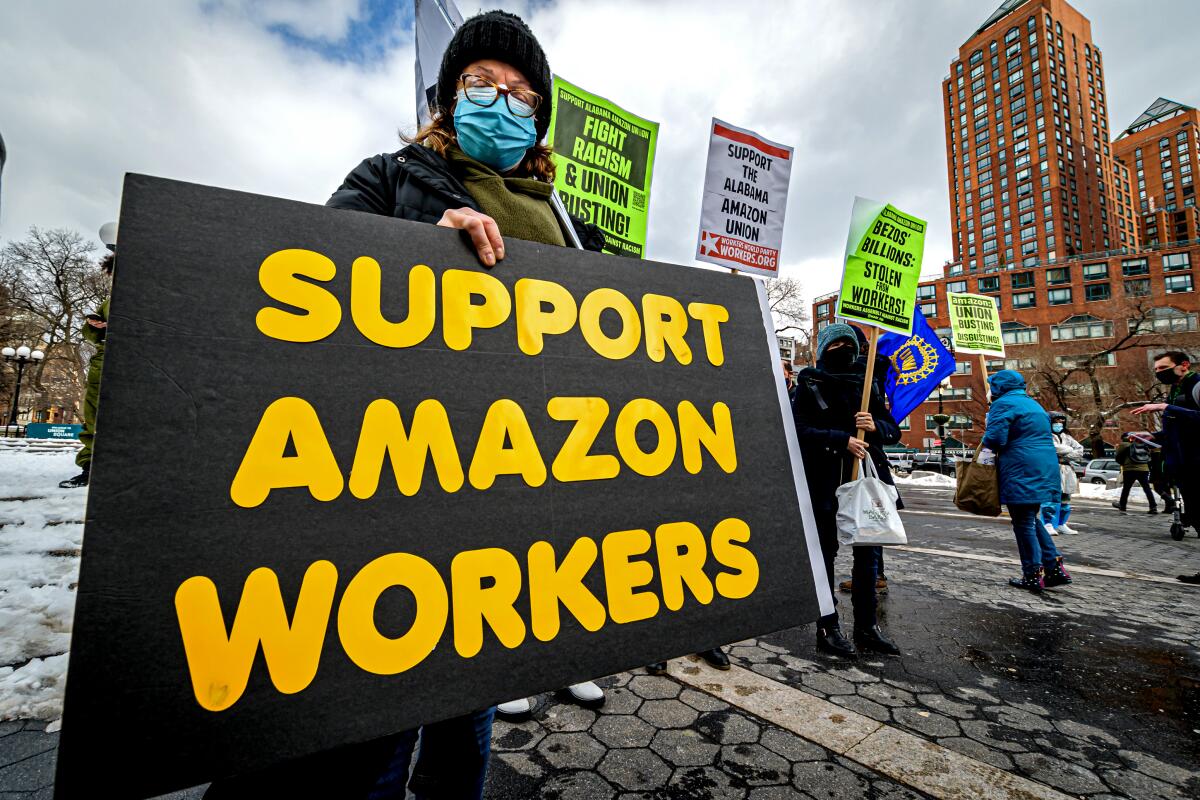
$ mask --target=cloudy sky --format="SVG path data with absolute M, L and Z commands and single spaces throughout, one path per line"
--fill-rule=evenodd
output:
M 0 130 L 8 149 L 0 208 L 0 241 L 20 237 L 30 225 L 74 228 L 90 236 L 118 213 L 122 173 L 133 171 L 320 203 L 364 156 L 398 149 L 397 129 L 412 130 L 414 119 L 412 0 L 11 0 L 0 13 Z M 810 297 L 836 285 L 852 198 L 857 194 L 889 202 L 931 221 L 924 262 L 935 269 L 951 256 L 940 84 L 958 47 L 999 4 L 999 0 L 822 0 L 711 2 L 707 0 L 515 0 L 502 6 L 527 18 L 557 74 L 662 125 L 650 209 L 649 258 L 692 265 L 710 118 L 716 116 L 796 147 L 783 250 L 783 273 L 801 278 Z M 1113 130 L 1121 130 L 1159 95 L 1200 105 L 1200 79 L 1192 64 L 1200 7 L 1196 0 L 1077 0 L 1104 54 Z M 499 4 L 460 0 L 463 16 Z

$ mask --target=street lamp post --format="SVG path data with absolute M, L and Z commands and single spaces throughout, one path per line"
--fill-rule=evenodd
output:
M 21 383 L 24 370 L 27 364 L 41 362 L 44 358 L 44 353 L 40 350 L 32 350 L 26 346 L 21 346 L 17 348 L 4 347 L 0 352 L 5 361 L 16 364 L 17 375 L 13 393 L 12 406 L 8 426 L 15 425 L 17 421 Z
M 945 438 L 946 432 L 945 425 L 949 420 L 949 416 L 944 413 L 943 408 L 943 383 L 938 383 L 938 412 L 934 416 L 934 420 L 937 425 L 937 429 L 940 445 L 940 450 L 939 473 L 944 472 L 946 455 L 945 452 Z

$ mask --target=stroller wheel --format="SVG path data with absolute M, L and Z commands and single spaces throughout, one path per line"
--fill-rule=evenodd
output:
M 1176 541 L 1181 541 L 1184 539 L 1186 530 L 1181 523 L 1176 522 L 1171 525 L 1170 532 L 1172 539 Z

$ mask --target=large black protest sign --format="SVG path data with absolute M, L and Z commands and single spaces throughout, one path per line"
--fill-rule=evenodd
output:
M 351 743 L 815 618 L 830 598 L 810 566 L 816 547 L 796 446 L 760 287 L 752 279 L 662 264 L 649 271 L 636 262 L 512 240 L 501 265 L 484 271 L 457 231 L 140 176 L 127 178 L 59 759 L 57 797 L 146 796 Z

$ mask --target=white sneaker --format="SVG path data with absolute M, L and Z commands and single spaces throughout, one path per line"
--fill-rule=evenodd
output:
M 531 707 L 528 697 L 519 699 L 498 704 L 496 709 L 498 714 L 509 717 L 520 717 L 529 714 Z
M 597 708 L 603 705 L 605 701 L 605 696 L 603 690 L 593 682 L 587 681 L 569 686 L 567 690 L 575 701 L 582 706 L 590 708 Z
M 1054 527 L 1048 523 L 1044 523 L 1044 527 L 1047 533 L 1052 536 L 1055 536 L 1059 534 L 1059 531 Z
M 1068 525 L 1064 524 L 1057 527 L 1057 532 L 1061 534 L 1070 535 L 1078 535 L 1080 532 L 1071 528 Z

